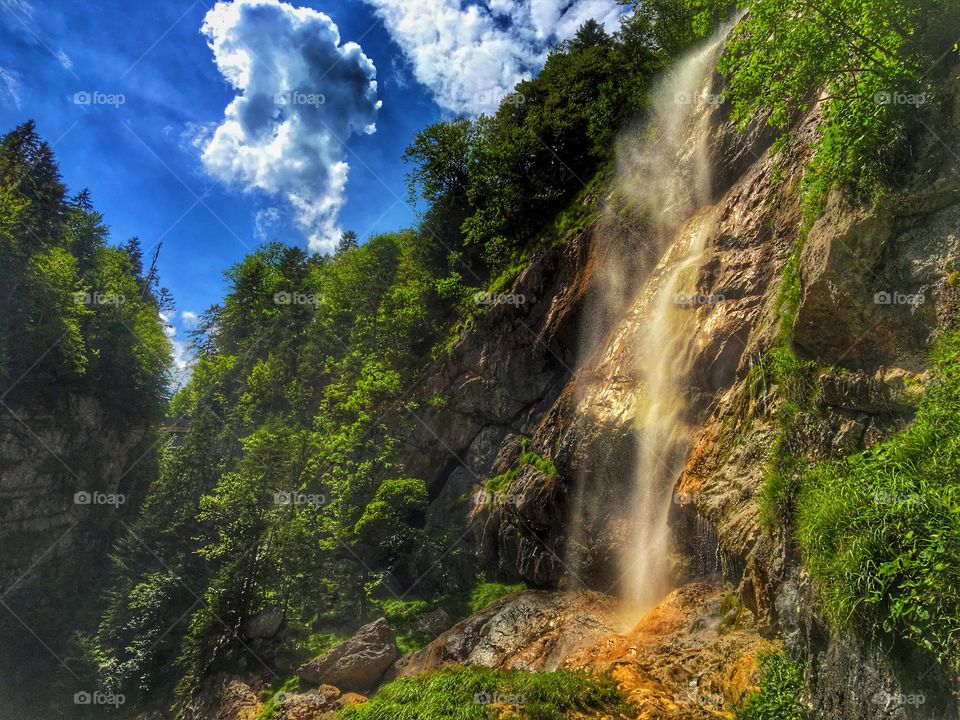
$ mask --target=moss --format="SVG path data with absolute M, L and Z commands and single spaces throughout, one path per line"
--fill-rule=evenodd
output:
M 492 494 L 500 494 L 505 492 L 513 481 L 520 473 L 525 466 L 533 466 L 549 478 L 555 477 L 557 473 L 556 465 L 550 460 L 544 458 L 534 451 L 530 450 L 531 441 L 525 437 L 521 442 L 521 455 L 517 462 L 508 470 L 488 480 L 485 484 L 486 490 Z
M 533 720 L 562 720 L 576 713 L 603 713 L 612 720 L 635 717 L 635 712 L 610 678 L 570 672 L 532 673 L 517 671 L 501 671 L 472 667 L 453 667 L 411 678 L 399 678 L 381 688 L 377 695 L 363 705 L 347 708 L 337 715 L 337 720 L 378 720 L 388 718 L 392 720 L 490 720 L 495 707 L 513 710 L 511 717 Z

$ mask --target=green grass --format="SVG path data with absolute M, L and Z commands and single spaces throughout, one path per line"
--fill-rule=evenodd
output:
M 475 613 L 488 607 L 498 600 L 510 594 L 524 590 L 525 586 L 522 584 L 507 585 L 498 583 L 484 582 L 478 585 L 472 592 L 469 599 L 469 608 L 471 613 Z
M 804 667 L 802 663 L 792 662 L 780 654 L 772 653 L 761 657 L 761 677 L 759 690 L 748 698 L 743 708 L 736 713 L 735 720 L 803 720 L 802 708 L 800 700 L 803 687 Z
M 797 538 L 827 614 L 839 627 L 859 620 L 866 628 L 881 625 L 886 631 L 908 638 L 955 672 L 960 671 L 960 451 L 960 331 L 941 336 L 932 354 L 934 378 L 919 404 L 914 423 L 902 433 L 868 451 L 834 462 L 817 463 L 805 471 L 798 500 Z
M 267 691 L 261 694 L 265 702 L 264 708 L 258 716 L 256 720 L 273 720 L 283 703 L 285 694 L 299 689 L 300 681 L 300 677 L 295 677 L 286 681 L 281 687 L 274 691 Z
M 635 712 L 609 678 L 562 672 L 547 673 L 507 672 L 471 666 L 448 668 L 412 678 L 400 678 L 386 685 L 366 704 L 345 709 L 337 716 L 337 720 L 487 720 L 497 717 L 494 707 L 483 702 L 496 698 L 516 709 L 517 717 L 532 720 L 563 720 L 575 712 L 603 712 L 614 718 L 635 718 Z

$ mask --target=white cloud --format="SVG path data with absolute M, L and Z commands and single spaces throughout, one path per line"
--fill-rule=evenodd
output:
M 349 168 L 342 143 L 354 134 L 374 132 L 377 112 L 381 104 L 377 97 L 376 67 L 355 42 L 341 43 L 338 28 L 328 16 L 310 8 L 298 7 L 276 0 L 239 0 L 217 3 L 206 15 L 202 28 L 221 74 L 239 92 L 225 109 L 225 117 L 209 137 L 195 136 L 205 169 L 216 178 L 285 198 L 293 209 L 294 219 L 309 238 L 311 250 L 332 252 L 340 235 L 336 217 L 342 206 Z
M 20 85 L 17 77 L 13 72 L 0 66 L 0 97 L 6 105 L 11 106 L 16 109 L 20 109 L 21 105 Z
M 281 218 L 281 214 L 279 209 L 275 207 L 268 207 L 257 211 L 254 220 L 254 233 L 259 242 L 267 242 L 273 239 L 272 235 Z
M 181 311 L 181 324 L 185 330 L 191 330 L 197 327 L 199 320 L 199 316 L 196 312 L 190 311 Z
M 66 52 L 62 50 L 58 50 L 55 55 L 57 59 L 66 70 L 72 70 L 73 66 L 73 62 Z
M 438 104 L 448 110 L 473 114 L 495 111 L 501 99 L 512 91 L 517 82 L 532 77 L 545 62 L 551 43 L 571 38 L 584 21 L 595 18 L 611 32 L 618 29 L 620 19 L 628 10 L 614 0 L 489 0 L 487 8 L 457 0 L 365 0 L 373 6 L 390 34 L 410 59 L 416 78 L 432 91 Z

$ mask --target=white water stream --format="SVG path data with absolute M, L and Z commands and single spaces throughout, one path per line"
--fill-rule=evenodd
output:
M 717 101 L 710 93 L 713 68 L 730 28 L 725 28 L 703 47 L 688 56 L 666 77 L 655 100 L 656 113 L 644 142 L 636 145 L 622 178 L 628 194 L 651 221 L 656 238 L 665 247 L 660 261 L 649 277 L 631 311 L 639 325 L 635 353 L 635 368 L 640 384 L 635 415 L 638 447 L 630 505 L 630 537 L 626 538 L 619 552 L 620 594 L 630 605 L 646 609 L 662 598 L 672 587 L 668 518 L 675 484 L 689 452 L 692 431 L 684 416 L 688 401 L 687 382 L 695 342 L 697 308 L 711 300 L 697 297 L 695 283 L 707 240 L 714 225 L 713 213 L 708 209 L 711 199 L 711 169 L 708 150 L 711 113 Z
M 693 357 L 698 315 L 706 298 L 696 298 L 695 282 L 714 223 L 711 205 L 710 119 L 718 99 L 709 95 L 716 60 L 730 28 L 726 27 L 702 47 L 681 60 L 663 80 L 653 98 L 653 115 L 646 128 L 621 142 L 618 154 L 618 174 L 615 189 L 646 222 L 643 243 L 659 258 L 622 320 L 630 330 L 631 377 L 637 380 L 633 415 L 638 445 L 626 515 L 625 532 L 617 552 L 618 592 L 626 605 L 637 610 L 648 610 L 673 587 L 668 519 L 675 484 L 689 453 L 692 430 L 685 416 L 689 400 L 687 379 Z M 608 288 L 623 287 L 614 262 L 603 281 Z

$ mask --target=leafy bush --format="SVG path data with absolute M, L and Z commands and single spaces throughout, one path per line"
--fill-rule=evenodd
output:
M 945 0 L 858 0 L 842 3 L 812 3 L 805 0 L 749 0 L 743 4 L 750 10 L 734 33 L 720 69 L 731 79 L 725 93 L 732 105 L 734 119 L 744 126 L 765 114 L 772 126 L 785 131 L 799 114 L 820 102 L 824 121 L 804 183 L 809 215 L 818 215 L 828 189 L 839 184 L 866 198 L 877 194 L 909 161 L 904 147 L 911 131 L 920 126 L 921 103 L 906 102 L 906 98 L 924 96 L 939 58 L 956 39 L 940 30 L 957 19 L 955 4 Z
M 792 662 L 780 654 L 772 653 L 761 658 L 761 676 L 759 690 L 751 695 L 743 708 L 736 713 L 735 720 L 803 720 L 802 706 L 800 700 L 804 683 L 803 679 L 804 667 L 802 663 Z
M 804 474 L 798 505 L 797 537 L 830 619 L 840 626 L 856 620 L 869 627 L 879 624 L 887 631 L 910 639 L 956 672 L 960 669 L 960 486 L 957 481 L 960 470 L 960 332 L 950 332 L 938 339 L 933 354 L 933 379 L 919 405 L 914 422 L 907 430 L 872 449 L 837 462 L 817 463 Z
M 596 712 L 616 719 L 635 717 L 635 710 L 627 704 L 613 681 L 608 678 L 563 672 L 531 673 L 516 671 L 506 672 L 477 667 L 453 667 L 412 678 L 400 678 L 382 687 L 376 696 L 363 705 L 345 709 L 337 716 L 338 720 L 487 720 L 496 717 L 493 703 L 515 709 L 516 717 L 540 720 L 561 720 L 576 712 Z

